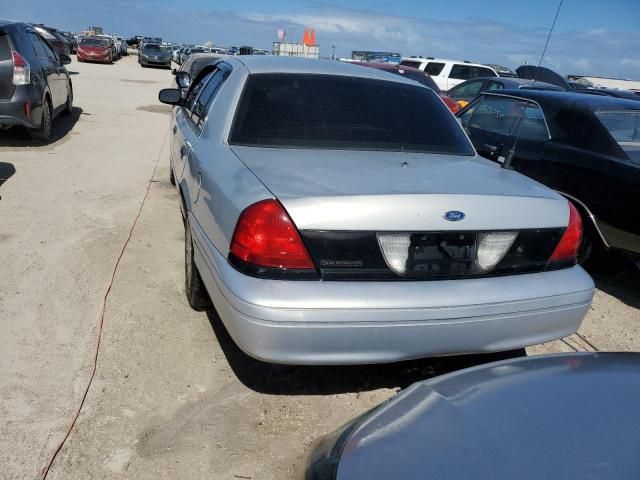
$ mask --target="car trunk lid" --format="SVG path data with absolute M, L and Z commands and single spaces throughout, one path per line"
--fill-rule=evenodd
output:
M 494 163 L 478 157 L 393 152 L 283 149 L 232 146 L 232 150 L 285 207 L 300 230 L 365 231 L 477 231 L 491 229 L 520 229 L 567 226 L 568 217 L 567 202 L 549 189 L 515 172 L 500 168 Z M 463 212 L 463 219 L 445 218 L 445 213 L 454 211 Z

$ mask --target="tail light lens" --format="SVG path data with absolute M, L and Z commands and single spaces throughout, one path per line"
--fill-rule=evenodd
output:
M 561 268 L 576 264 L 578 252 L 581 244 L 583 232 L 583 227 L 580 214 L 575 206 L 569 201 L 569 224 L 560 241 L 556 247 L 549 261 L 548 269 L 554 269 Z
M 448 96 L 443 94 L 441 97 L 444 102 L 447 106 L 454 114 L 458 112 L 460 109 L 459 105 L 455 102 Z
M 293 222 L 282 205 L 277 200 L 269 199 L 254 204 L 245 209 L 239 217 L 233 236 L 230 249 L 230 260 L 233 265 L 246 273 L 262 277 L 277 277 L 301 275 L 317 276 L 315 266 Z
M 12 53 L 13 67 L 13 84 L 17 86 L 22 85 L 26 85 L 30 84 L 30 65 L 28 61 L 21 55 L 18 52 L 14 51 Z

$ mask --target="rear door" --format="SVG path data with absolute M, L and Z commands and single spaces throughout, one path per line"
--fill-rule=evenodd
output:
M 10 99 L 14 96 L 15 88 L 13 84 L 13 72 L 12 49 L 12 44 L 8 32 L 0 31 L 0 100 Z
M 58 80 L 59 75 L 58 70 L 59 66 L 51 58 L 50 54 L 51 48 L 45 45 L 35 30 L 29 29 L 27 33 L 30 42 L 33 48 L 38 65 L 32 65 L 32 68 L 38 68 L 45 79 L 49 89 L 52 99 L 52 103 L 54 110 L 60 104 L 59 96 L 60 96 Z
M 447 87 L 446 85 L 447 90 L 451 89 L 457 85 L 463 82 L 472 78 L 471 73 L 471 67 L 466 64 L 456 64 L 451 65 L 451 69 L 447 77 Z

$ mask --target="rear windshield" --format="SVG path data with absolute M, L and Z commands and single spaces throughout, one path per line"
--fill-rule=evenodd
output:
M 85 38 L 80 41 L 80 46 L 91 47 L 105 47 L 109 45 L 109 41 L 107 39 L 95 38 Z
M 230 137 L 230 143 L 255 146 L 301 148 L 323 148 L 364 150 L 407 151 L 464 155 L 475 155 L 474 150 L 455 118 L 433 91 L 423 87 L 394 82 L 354 77 L 310 74 L 253 74 L 247 81 L 238 109 Z
M 11 60 L 12 56 L 11 50 L 8 39 L 8 35 L 0 33 L 0 61 Z

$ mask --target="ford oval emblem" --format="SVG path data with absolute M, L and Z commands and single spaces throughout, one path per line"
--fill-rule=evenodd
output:
M 454 222 L 463 220 L 465 218 L 465 214 L 463 212 L 459 211 L 447 211 L 443 216 L 444 219 Z

